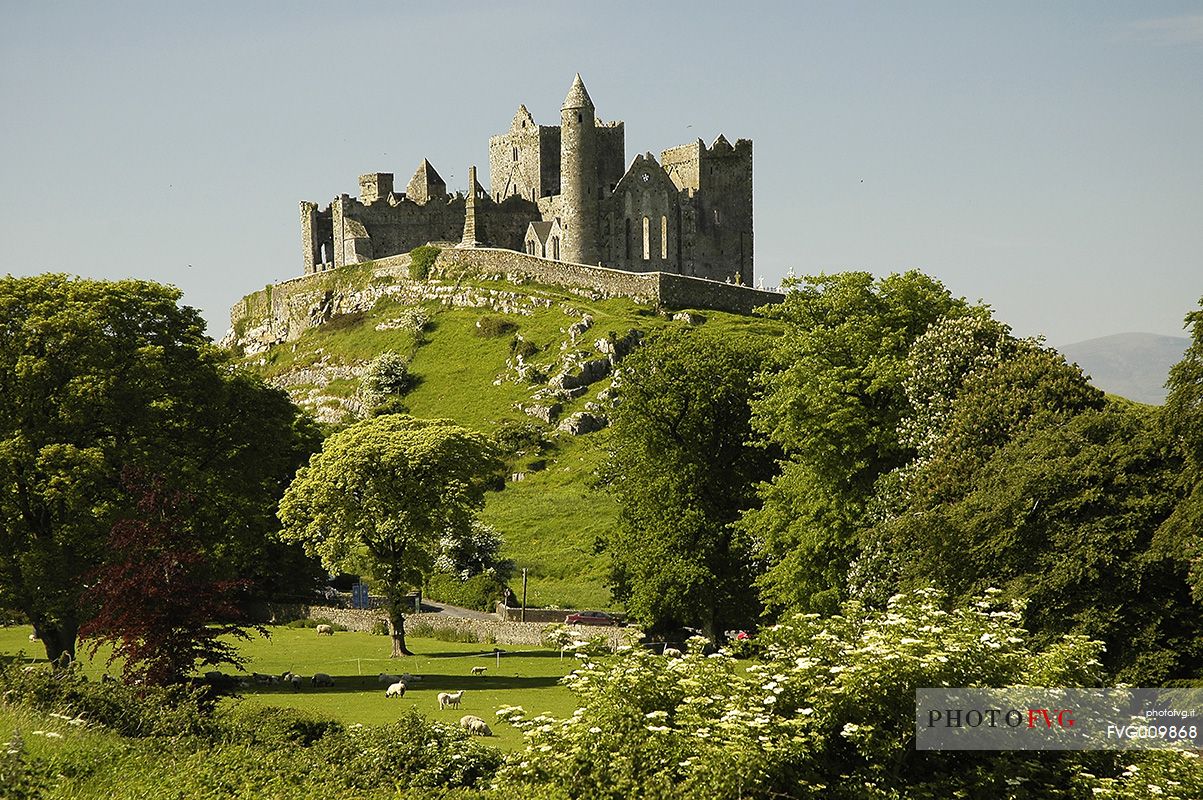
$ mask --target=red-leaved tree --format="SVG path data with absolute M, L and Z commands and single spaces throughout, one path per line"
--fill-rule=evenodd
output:
M 194 500 L 186 493 L 168 488 L 161 478 L 149 479 L 133 470 L 124 471 L 121 482 L 130 496 L 136 499 L 134 516 L 118 520 L 110 530 L 106 563 L 90 573 L 84 599 L 96 612 L 80 629 L 81 637 L 90 640 L 90 651 L 93 656 L 104 642 L 115 647 L 108 663 L 123 659 L 123 679 L 128 683 L 163 685 L 182 682 L 198 663 L 241 665 L 245 660 L 226 636 L 247 640 L 251 638 L 235 598 L 251 584 L 245 579 L 218 579 L 208 557 L 184 521 Z M 253 625 L 253 629 L 266 635 L 266 629 Z

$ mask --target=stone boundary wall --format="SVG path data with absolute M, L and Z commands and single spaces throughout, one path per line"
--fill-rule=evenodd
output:
M 566 617 L 579 612 L 584 609 L 561 609 L 527 608 L 526 613 L 526 619 L 528 623 L 535 622 L 543 624 L 562 623 Z M 495 613 L 499 619 L 510 621 L 520 621 L 522 616 L 522 609 L 518 607 L 508 607 L 498 600 L 495 604 Z M 624 619 L 622 614 L 607 612 L 619 620 Z
M 266 349 L 267 344 L 291 341 L 332 314 L 345 313 L 370 305 L 385 294 L 416 303 L 434 299 L 450 302 L 458 287 L 444 284 L 458 273 L 482 276 L 504 276 L 515 281 L 526 280 L 586 292 L 601 297 L 625 297 L 641 303 L 674 309 L 697 308 L 749 315 L 758 307 L 783 301 L 784 294 L 678 274 L 655 272 L 641 273 L 545 259 L 506 249 L 443 247 L 435 263 L 434 274 L 446 276 L 443 282 L 414 281 L 408 277 L 409 254 L 292 278 L 248 295 L 231 308 L 232 337 L 222 343 L 239 343 L 245 348 L 250 340 L 262 345 L 248 354 Z M 326 316 L 317 313 L 325 307 Z
M 658 296 L 660 304 L 669 308 L 695 308 L 715 310 L 747 315 L 751 315 L 756 308 L 782 302 L 786 296 L 781 293 L 741 285 L 729 284 L 695 277 L 669 273 L 654 273 L 658 278 Z
M 406 615 L 406 632 L 411 631 L 415 625 L 425 622 L 436 628 L 447 628 L 475 634 L 483 643 L 518 645 L 542 645 L 546 622 L 528 622 L 470 619 L 431 613 L 417 613 Z M 283 624 L 294 619 L 311 618 L 323 618 L 354 631 L 369 632 L 377 620 L 387 621 L 387 616 L 382 609 L 351 609 L 321 606 L 289 605 L 271 605 L 270 609 L 272 623 Z M 582 639 L 604 638 L 609 646 L 616 647 L 625 644 L 636 644 L 643 633 L 637 629 L 628 628 L 585 626 L 567 626 Z M 558 623 L 572 611 L 559 611 Z
M 758 307 L 781 302 L 785 298 L 782 293 L 677 274 L 658 272 L 637 273 L 603 267 L 550 260 L 510 250 L 490 248 L 444 249 L 436 262 L 436 267 L 505 274 L 511 278 L 525 278 L 547 284 L 595 291 L 607 297 L 627 297 L 637 301 L 672 308 L 697 308 L 749 315 Z
M 511 250 L 495 248 L 443 249 L 435 263 L 436 268 L 482 272 L 486 274 L 505 273 L 510 279 L 523 278 L 557 286 L 593 290 L 606 297 L 628 297 L 638 302 L 655 303 L 659 297 L 655 273 L 638 273 L 546 259 Z
M 269 318 L 287 330 L 299 325 L 304 330 L 306 321 L 296 313 L 302 310 L 289 301 L 292 297 L 334 288 L 345 289 L 353 282 L 347 280 L 349 271 L 355 269 L 361 265 L 349 265 L 344 268 L 307 274 L 284 280 L 247 295 L 233 305 L 230 314 L 231 326 L 237 326 L 241 320 L 265 320 Z M 408 281 L 408 267 L 411 259 L 408 253 L 369 262 L 373 278 L 389 277 Z M 291 338 L 301 335 L 298 330 Z

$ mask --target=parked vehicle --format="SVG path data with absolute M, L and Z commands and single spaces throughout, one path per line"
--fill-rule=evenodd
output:
M 566 624 L 617 626 L 622 624 L 618 618 L 605 612 L 597 611 L 582 611 L 567 616 L 565 619 Z

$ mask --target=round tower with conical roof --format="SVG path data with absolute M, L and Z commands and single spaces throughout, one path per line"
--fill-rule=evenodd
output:
M 598 200 L 595 108 L 580 77 L 577 73 L 562 107 L 561 116 L 561 168 L 560 217 L 563 234 L 562 260 L 586 264 L 597 264 L 599 259 L 598 234 Z

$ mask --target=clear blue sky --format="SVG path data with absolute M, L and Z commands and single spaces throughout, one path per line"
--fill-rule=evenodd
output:
M 216 337 L 226 330 L 228 307 L 245 293 L 301 272 L 297 202 L 356 193 L 361 172 L 393 171 L 402 185 L 425 155 L 455 190 L 464 188 L 470 163 L 487 173 L 487 138 L 504 130 L 520 102 L 541 122 L 554 123 L 575 71 L 581 72 L 602 118 L 626 120 L 627 157 L 718 134 L 755 139 L 756 271 L 772 286 L 785 274 L 864 269 L 880 275 L 916 267 L 944 281 L 957 294 L 987 301 L 1020 334 L 1045 334 L 1054 345 L 1130 330 L 1182 336 L 1182 318 L 1203 297 L 1203 3 L 749 3 L 645 3 L 151 2 L 59 3 L 0 1 L 0 271 L 28 274 L 51 270 L 104 278 L 135 276 L 173 283 L 205 314 Z

